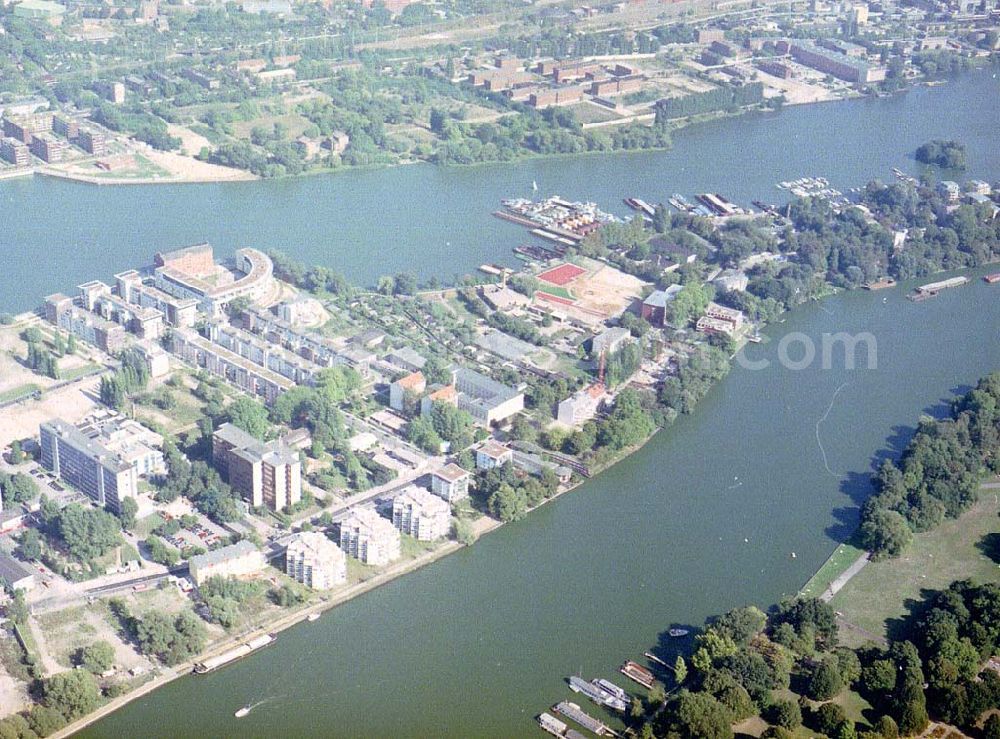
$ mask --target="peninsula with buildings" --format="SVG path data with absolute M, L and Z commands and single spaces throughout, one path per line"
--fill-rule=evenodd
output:
M 45 298 L 36 312 L 0 316 L 0 536 L 8 639 L 0 641 L 2 725 L 50 734 L 184 673 L 212 671 L 271 643 L 279 630 L 448 553 L 572 488 L 629 453 L 694 405 L 727 372 L 731 355 L 781 312 L 835 289 L 874 288 L 952 268 L 980 267 L 1000 259 L 1000 206 L 989 182 L 936 182 L 930 176 L 872 183 L 847 195 L 799 182 L 812 192 L 784 209 L 735 206 L 719 195 L 703 199 L 705 212 L 674 197 L 675 204 L 638 204 L 631 220 L 608 217 L 596 206 L 555 197 L 516 206 L 535 246 L 518 270 L 483 264 L 481 276 L 447 288 L 421 287 L 410 274 L 386 276 L 373 288 L 354 287 L 329 267 L 306 267 L 280 253 L 241 247 L 222 259 L 208 243 L 154 253 L 150 262 Z M 877 520 L 866 530 L 873 550 L 896 522 Z

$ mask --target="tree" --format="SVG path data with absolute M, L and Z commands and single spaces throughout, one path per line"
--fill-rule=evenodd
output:
M 434 402 L 431 414 L 431 422 L 435 431 L 442 439 L 451 443 L 453 449 L 460 449 L 468 446 L 473 442 L 472 431 L 472 419 L 469 413 L 447 403 Z
M 453 525 L 453 535 L 456 541 L 464 545 L 468 546 L 472 544 L 476 541 L 476 534 L 471 522 L 467 519 L 463 518 L 455 518 Z
M 688 739 L 732 739 L 732 713 L 713 696 L 703 693 L 694 693 L 684 690 L 673 704 L 673 718 L 680 735 Z
M 863 545 L 872 552 L 874 557 L 878 559 L 897 556 L 912 542 L 912 532 L 905 518 L 895 510 L 882 510 L 863 521 L 861 528 L 861 537 Z
M 71 503 L 61 510 L 58 516 L 57 529 L 58 535 L 64 543 L 69 554 L 79 561 L 87 561 L 101 557 L 111 549 L 121 543 L 120 531 L 121 527 L 119 520 L 111 514 L 103 510 L 83 507 L 79 504 Z
M 493 517 L 505 522 L 520 520 L 527 512 L 527 503 L 524 493 L 520 488 L 516 488 L 504 482 L 489 498 L 487 504 L 489 512 Z
M 833 703 L 825 703 L 816 710 L 815 717 L 816 728 L 822 733 L 832 736 L 837 732 L 839 728 L 847 719 L 844 709 L 840 705 Z
M 54 675 L 46 680 L 43 685 L 44 703 L 71 721 L 81 717 L 95 710 L 100 703 L 100 689 L 92 674 L 84 670 L 72 670 Z
M 835 662 L 831 660 L 824 660 L 814 667 L 810 675 L 806 693 L 812 700 L 821 701 L 830 699 L 843 689 L 843 681 Z
M 113 647 L 108 641 L 100 640 L 77 649 L 76 662 L 94 674 L 100 674 L 111 668 L 114 662 L 115 652 Z
M 874 726 L 875 730 L 885 739 L 898 739 L 899 735 L 899 730 L 895 721 L 889 716 L 882 716 L 876 722 Z
M 441 449 L 442 439 L 435 430 L 430 419 L 423 416 L 418 416 L 407 424 L 407 440 L 429 454 L 439 454 Z
M 916 150 L 915 157 L 917 161 L 927 164 L 932 164 L 947 169 L 964 169 L 967 163 L 965 146 L 957 141 L 936 139 L 922 145 Z
M 683 657 L 684 656 L 678 655 L 674 666 L 675 680 L 678 685 L 684 684 L 688 674 L 688 669 Z
M 34 705 L 26 716 L 28 725 L 33 732 L 40 737 L 47 737 L 64 727 L 67 723 L 65 718 L 62 713 L 55 709 L 42 705 Z
M 118 515 L 123 529 L 130 530 L 134 528 L 136 524 L 136 518 L 139 508 L 137 503 L 133 497 L 125 497 L 120 503 Z
M 31 502 L 38 496 L 39 492 L 36 482 L 30 475 L 21 472 L 10 475 L 0 472 L 0 488 L 4 502 L 22 503 Z
M 861 679 L 863 688 L 868 695 L 875 697 L 887 695 L 894 690 L 896 683 L 896 666 L 891 660 L 883 659 L 876 659 L 862 669 Z
M 769 707 L 767 715 L 768 721 L 775 725 L 789 730 L 794 729 L 801 725 L 802 721 L 802 712 L 797 702 L 789 700 L 777 700 Z
M 1000 715 L 994 714 L 988 718 L 983 727 L 983 735 L 984 739 L 1000 739 Z
M 19 554 L 23 559 L 30 560 L 39 560 L 42 554 L 41 537 L 36 528 L 27 528 L 21 536 L 19 544 Z
M 18 465 L 24 463 L 25 457 L 20 440 L 14 440 L 11 445 L 10 461 L 12 465 Z
M 228 407 L 227 412 L 231 423 L 257 439 L 264 439 L 270 428 L 267 411 L 261 403 L 249 397 L 241 396 Z

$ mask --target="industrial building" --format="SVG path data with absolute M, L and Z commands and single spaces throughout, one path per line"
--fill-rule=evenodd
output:
M 211 577 L 244 577 L 254 575 L 262 571 L 267 563 L 263 553 L 251 541 L 244 539 L 237 543 L 191 557 L 189 561 L 190 578 L 199 586 Z
M 524 407 L 524 393 L 505 385 L 475 371 L 461 367 L 453 370 L 453 384 L 457 393 L 457 405 L 459 409 L 467 411 L 476 422 L 487 427 L 500 422 L 521 411 Z

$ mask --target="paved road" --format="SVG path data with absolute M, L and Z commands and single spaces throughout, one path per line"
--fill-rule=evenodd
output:
M 870 554 L 865 552 L 846 570 L 834 580 L 830 584 L 827 589 L 819 598 L 824 602 L 828 602 L 859 572 L 870 562 Z

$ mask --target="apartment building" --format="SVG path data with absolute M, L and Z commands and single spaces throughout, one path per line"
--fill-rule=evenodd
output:
M 138 473 L 133 465 L 95 440 L 90 438 L 75 426 L 60 419 L 54 419 L 40 425 L 40 441 L 42 465 L 63 480 L 77 488 L 97 503 L 106 507 L 116 513 L 120 512 L 121 504 L 126 498 L 134 498 L 137 493 Z
M 255 364 L 224 348 L 209 341 L 190 329 L 177 328 L 172 332 L 170 342 L 171 351 L 182 360 L 222 378 L 238 389 L 261 398 L 267 404 L 273 403 L 281 394 L 295 385 L 292 381 L 276 373 Z
M 320 532 L 311 531 L 294 534 L 287 544 L 285 556 L 286 574 L 308 587 L 318 590 L 329 589 L 347 581 L 346 557 L 342 549 Z
M 234 326 L 222 319 L 208 321 L 207 328 L 208 338 L 213 342 L 255 364 L 278 374 L 297 384 L 310 384 L 321 367 L 276 344 L 272 343 Z
M 444 467 L 433 472 L 431 476 L 432 492 L 449 503 L 455 503 L 469 496 L 469 483 L 471 476 L 469 472 L 456 464 L 450 463 Z
M 400 531 L 421 541 L 431 541 L 448 536 L 451 524 L 451 508 L 449 503 L 425 489 L 411 484 L 393 499 L 393 525 Z
M 347 554 L 366 564 L 374 566 L 384 566 L 401 557 L 401 546 L 400 533 L 391 522 L 379 515 L 372 507 L 357 507 L 349 511 L 347 515 L 339 524 L 339 534 L 340 548 Z
M 116 354 L 126 347 L 126 332 L 123 326 L 107 320 L 76 305 L 73 299 L 60 293 L 45 297 L 44 314 L 47 320 L 81 340 L 97 347 L 108 354 Z
M 213 461 L 222 476 L 253 507 L 265 507 L 278 512 L 301 501 L 301 462 L 297 452 L 281 441 L 261 442 L 232 424 L 226 423 L 213 434 Z
M 513 451 L 509 448 L 502 444 L 493 440 L 487 440 L 480 448 L 476 450 L 476 468 L 488 470 L 513 462 Z

